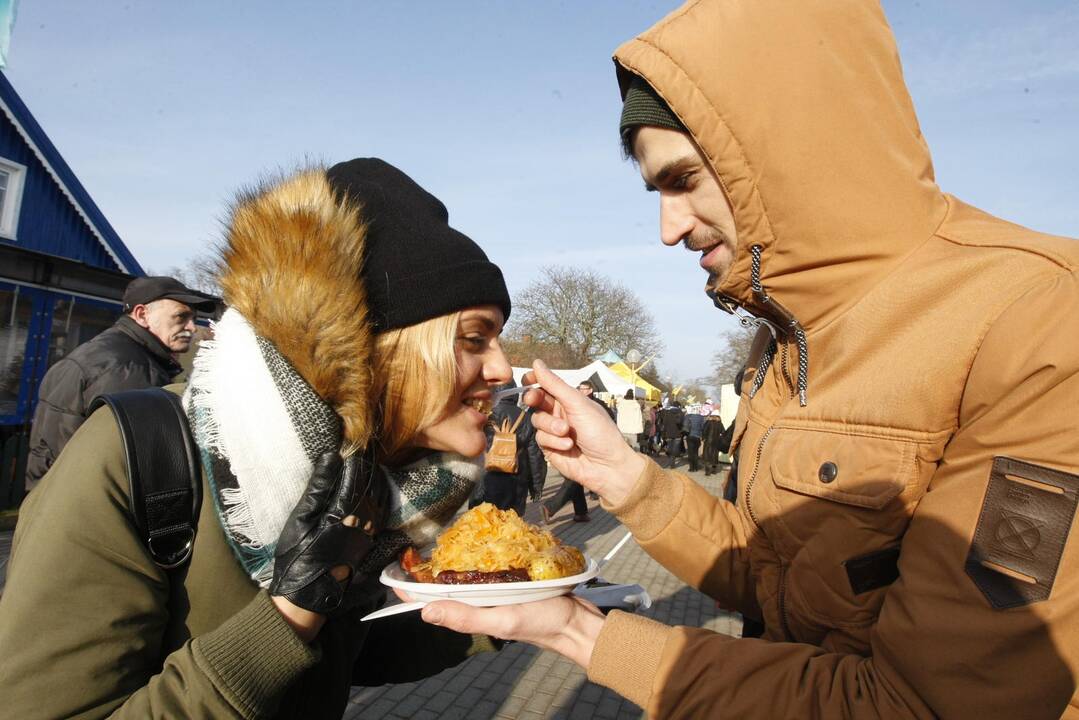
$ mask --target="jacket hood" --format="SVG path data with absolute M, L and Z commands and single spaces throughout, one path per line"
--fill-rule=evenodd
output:
M 345 444 L 365 448 L 374 430 L 376 401 L 368 396 L 372 391 L 373 334 L 361 271 L 367 234 L 359 206 L 338 201 L 323 168 L 311 168 L 283 178 L 272 179 L 241 193 L 234 203 L 226 227 L 226 244 L 222 251 L 220 281 L 226 303 L 240 313 L 260 336 L 270 341 L 323 400 L 333 408 L 343 421 Z
M 946 201 L 935 182 L 930 155 L 905 86 L 894 39 L 877 0 L 816 0 L 794 3 L 784 0 L 700 0 L 684 5 L 643 34 L 619 47 L 614 56 L 623 98 L 634 73 L 649 82 L 682 121 L 715 171 L 733 210 L 739 243 L 730 274 L 714 291 L 756 314 L 781 320 L 776 304 L 793 314 L 808 333 L 830 322 L 855 303 L 903 257 L 931 236 L 945 215 Z M 760 286 L 755 294 L 750 280 L 757 247 Z

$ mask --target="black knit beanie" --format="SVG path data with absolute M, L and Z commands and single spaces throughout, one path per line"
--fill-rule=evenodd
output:
M 686 128 L 649 83 L 639 76 L 633 76 L 625 95 L 619 128 L 620 135 L 624 143 L 628 142 L 629 133 L 638 126 L 647 125 L 663 127 L 686 132 Z
M 327 171 L 328 180 L 340 199 L 362 205 L 361 219 L 367 224 L 366 256 L 362 276 L 366 286 L 373 325 L 378 332 L 409 326 L 452 312 L 474 306 L 492 304 L 500 307 L 506 319 L 510 317 L 511 302 L 501 271 L 471 239 L 449 226 L 447 210 L 443 203 L 422 188 L 400 170 L 377 158 L 359 158 L 335 165 Z

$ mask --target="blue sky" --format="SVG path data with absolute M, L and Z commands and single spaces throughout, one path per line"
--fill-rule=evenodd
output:
M 659 363 L 662 373 L 683 380 L 706 375 L 722 329 L 733 322 L 710 307 L 695 256 L 658 244 L 656 198 L 645 194 L 635 168 L 621 159 L 615 130 L 620 106 L 610 55 L 616 46 L 673 10 L 678 3 L 605 0 L 585 2 L 174 2 L 25 0 L 20 4 L 5 73 L 142 265 L 160 270 L 183 263 L 219 235 L 223 208 L 236 189 L 265 172 L 311 160 L 333 161 L 374 154 L 400 166 L 447 204 L 453 224 L 477 240 L 504 270 L 512 293 L 526 286 L 537 267 L 547 264 L 586 266 L 622 281 L 643 299 L 662 330 L 667 349 Z M 1041 2 L 890 0 L 883 4 L 898 39 L 905 72 L 944 189 L 997 215 L 1049 232 L 1079 237 L 1079 1 Z

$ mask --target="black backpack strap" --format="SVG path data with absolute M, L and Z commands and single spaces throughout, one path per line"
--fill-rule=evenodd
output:
M 163 569 L 173 569 L 185 563 L 191 556 L 201 501 L 201 476 L 196 449 L 179 397 L 163 389 L 154 387 L 113 393 L 96 397 L 91 404 L 90 411 L 107 404 L 114 414 L 121 432 L 130 488 L 130 509 L 140 534 L 156 564 Z

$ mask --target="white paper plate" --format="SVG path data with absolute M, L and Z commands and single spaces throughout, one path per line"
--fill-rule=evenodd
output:
M 398 562 L 391 563 L 381 574 L 380 581 L 385 585 L 405 591 L 416 601 L 431 601 L 449 599 L 481 607 L 489 607 L 538 601 L 570 593 L 574 587 L 597 576 L 599 569 L 597 562 L 586 556 L 586 570 L 580 574 L 551 580 L 465 585 L 426 583 L 410 581 Z

